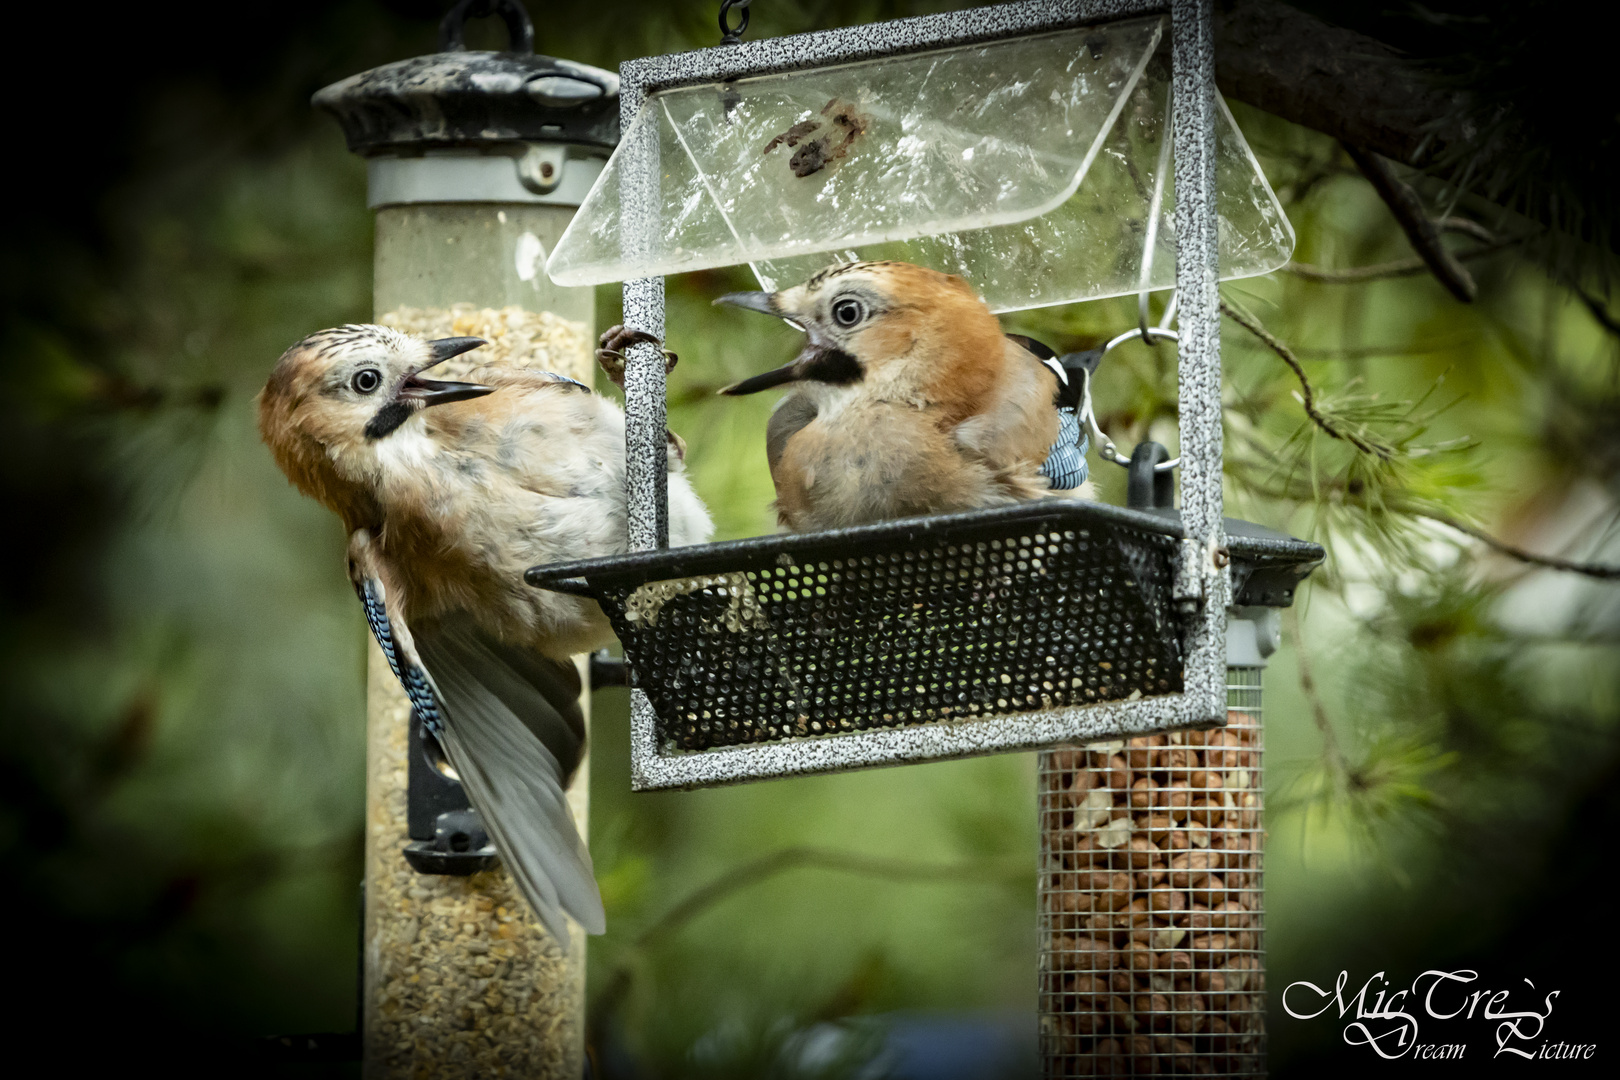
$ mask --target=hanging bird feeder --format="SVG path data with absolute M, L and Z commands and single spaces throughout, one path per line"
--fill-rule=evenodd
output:
M 1201 0 L 1082 0 L 1014 4 L 636 60 L 621 66 L 622 143 L 548 262 L 548 274 L 569 286 L 624 281 L 625 326 L 664 337 L 663 274 L 748 262 L 767 289 L 852 258 L 896 258 L 963 275 L 997 312 L 1175 287 L 1178 295 L 1182 510 L 1171 515 L 1069 500 L 667 550 L 664 356 L 652 343 L 629 348 L 626 375 L 631 555 L 531 569 L 530 584 L 596 597 L 616 626 L 633 676 L 632 785 L 638 789 L 701 785 L 1078 742 L 1225 723 L 1225 618 L 1235 572 L 1305 573 L 1322 551 L 1305 542 L 1228 536 L 1221 518 L 1221 426 L 1217 280 L 1273 271 L 1292 254 L 1293 231 L 1214 87 L 1211 11 Z
M 540 368 L 587 381 L 593 372 L 594 291 L 556 285 L 544 275 L 545 260 L 604 167 L 618 136 L 617 78 L 610 72 L 533 53 L 534 27 L 518 0 L 460 0 L 441 23 L 440 51 L 364 71 L 318 91 L 313 103 L 339 120 L 350 149 L 366 159 L 368 206 L 375 211 L 374 320 L 428 338 L 474 336 L 488 342 L 472 357 L 446 362 L 438 372 L 478 363 Z M 446 773 L 379 649 L 372 647 L 368 691 L 368 781 L 361 1025 L 366 1076 L 474 1075 L 579 1076 L 584 1058 L 584 934 L 559 943 L 535 923 L 456 776 Z M 470 18 L 494 15 L 505 23 L 510 44 L 500 52 L 467 49 L 463 29 Z M 583 831 L 586 789 L 582 770 L 569 800 Z

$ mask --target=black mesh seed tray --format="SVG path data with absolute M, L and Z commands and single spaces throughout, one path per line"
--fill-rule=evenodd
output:
M 538 567 L 527 572 L 530 584 L 596 597 L 623 643 L 634 685 L 646 693 L 656 713 L 659 748 L 665 753 L 969 719 L 1177 693 L 1182 689 L 1182 626 L 1171 597 L 1172 558 L 1182 529 L 1174 518 L 1099 504 L 1052 500 L 987 511 L 904 520 L 832 532 L 777 536 Z

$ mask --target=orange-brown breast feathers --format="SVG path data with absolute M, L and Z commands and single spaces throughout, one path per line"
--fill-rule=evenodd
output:
M 316 433 L 307 429 L 310 418 L 302 407 L 319 388 L 319 372 L 303 341 L 289 349 L 279 360 L 257 398 L 258 430 L 277 464 L 293 485 L 339 515 L 348 531 L 377 524 L 381 516 L 375 501 L 364 487 L 341 478 Z
M 896 302 L 890 316 L 877 328 L 876 355 L 898 355 L 907 350 L 886 348 L 881 335 L 912 338 L 910 349 L 924 361 L 922 396 L 937 408 L 936 417 L 943 428 L 951 428 L 980 411 L 1001 380 L 1006 360 L 1001 327 L 996 317 L 962 278 L 907 264 L 889 264 L 893 282 L 884 282 Z

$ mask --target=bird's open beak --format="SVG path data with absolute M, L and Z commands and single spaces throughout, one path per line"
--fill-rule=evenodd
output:
M 417 370 L 424 370 L 446 360 L 474 349 L 488 343 L 483 339 L 472 337 L 453 337 L 427 342 L 432 356 L 429 363 Z
M 715 305 L 725 304 L 781 318 L 789 318 L 776 306 L 774 294 L 760 291 L 727 293 L 718 297 L 711 303 Z
M 719 393 L 730 396 L 741 396 L 763 391 L 790 382 L 797 381 L 803 377 L 800 362 L 796 360 L 783 366 L 740 381 L 721 389 Z
M 427 379 L 413 375 L 407 377 L 400 389 L 398 396 L 403 399 L 413 400 L 425 407 L 472 399 L 492 393 L 495 388 L 479 384 Z
M 747 395 L 792 382 L 806 380 L 842 385 L 858 382 L 864 377 L 864 369 L 854 357 L 840 349 L 818 345 L 812 341 L 807 343 L 793 361 L 786 365 L 760 374 L 723 388 L 718 392 L 730 396 Z
M 493 392 L 495 388 L 473 383 L 434 380 L 420 377 L 420 373 L 450 358 L 469 351 L 487 343 L 484 339 L 473 337 L 453 337 L 429 342 L 430 360 L 406 378 L 399 391 L 399 397 L 415 401 L 426 407 L 481 397 Z

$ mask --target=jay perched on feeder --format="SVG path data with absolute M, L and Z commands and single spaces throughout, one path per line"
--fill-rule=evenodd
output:
M 856 262 L 829 268 L 787 291 L 726 294 L 715 301 L 781 317 L 807 332 L 808 342 L 792 363 L 726 387 L 723 393 L 741 396 L 792 382 L 796 389 L 779 403 L 767 426 L 767 449 L 780 524 L 793 531 L 837 528 L 899 517 L 986 508 L 1055 495 L 1092 498 L 1073 410 L 1060 412 L 1057 392 L 1070 387 L 1070 376 L 1039 343 L 1004 335 L 996 316 L 961 278 L 901 262 Z
M 353 325 L 312 334 L 282 355 L 258 399 L 260 432 L 282 470 L 298 488 L 336 512 L 350 533 L 349 568 L 373 632 L 408 695 L 455 771 L 535 913 L 556 937 L 566 940 L 565 910 L 593 934 L 604 931 L 604 917 L 587 850 L 572 823 L 563 790 L 584 755 L 584 727 L 576 701 L 581 683 L 568 655 L 600 647 L 613 637 L 603 613 L 591 600 L 524 587 L 523 572 L 532 565 L 626 551 L 625 424 L 620 408 L 575 381 L 547 373 L 499 366 L 473 369 L 474 382 L 441 382 L 423 376 L 432 366 L 484 343 L 476 337 L 423 341 L 382 326 Z M 669 482 L 671 543 L 701 543 L 713 532 L 707 513 L 673 459 Z

